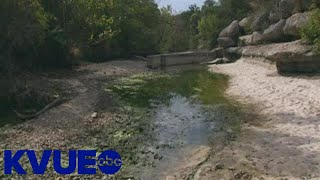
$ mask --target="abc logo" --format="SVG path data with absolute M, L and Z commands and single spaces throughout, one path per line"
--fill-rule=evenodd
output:
M 103 152 L 98 156 L 97 163 L 99 168 L 103 173 L 108 174 L 115 174 L 120 170 L 122 165 L 122 161 L 120 156 L 116 151 L 110 150 L 108 150 Z

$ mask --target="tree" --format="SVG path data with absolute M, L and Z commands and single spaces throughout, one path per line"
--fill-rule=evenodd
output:
M 159 39 L 158 40 L 159 48 L 159 52 L 166 53 L 173 51 L 174 37 L 175 36 L 174 32 L 174 28 L 173 28 L 175 21 L 173 14 L 172 7 L 168 5 L 167 7 L 164 7 L 160 9 L 161 14 L 159 23 L 158 32 Z
M 200 48 L 211 49 L 217 44 L 216 40 L 220 31 L 228 25 L 234 20 L 240 20 L 248 14 L 250 7 L 248 1 L 244 0 L 220 0 L 218 3 L 214 0 L 206 0 L 203 5 L 201 11 L 201 16 L 198 27 L 199 33 L 198 37 L 200 42 Z
M 0 49 L 1 55 L 5 58 L 1 58 L 1 64 L 6 65 L 7 70 L 11 71 L 13 67 L 13 64 L 18 64 L 29 67 L 32 66 L 32 60 L 31 56 L 37 54 L 37 45 L 43 41 L 46 31 L 48 27 L 48 17 L 46 13 L 38 0 L 3 0 L 0 5 L 0 20 L 1 24 L 0 28 L 1 32 L 0 39 Z

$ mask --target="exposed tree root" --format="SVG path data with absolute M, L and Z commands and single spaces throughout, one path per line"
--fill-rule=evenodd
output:
M 39 111 L 33 114 L 28 115 L 20 113 L 15 110 L 13 111 L 16 113 L 17 117 L 23 120 L 26 120 L 38 117 L 39 116 L 47 111 L 52 108 L 58 105 L 63 102 L 63 99 L 62 98 L 58 98 L 52 102 Z

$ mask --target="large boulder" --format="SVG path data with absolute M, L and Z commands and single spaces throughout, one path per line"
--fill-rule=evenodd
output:
M 220 37 L 217 39 L 219 46 L 220 47 L 226 48 L 230 47 L 233 47 L 237 45 L 235 41 L 230 37 Z
M 276 3 L 273 7 L 269 13 L 269 20 L 271 24 L 275 24 L 277 22 L 281 19 L 286 19 L 290 17 L 292 15 L 296 13 L 301 13 L 309 10 L 312 2 L 312 0 L 279 0 L 279 3 Z M 319 0 L 315 0 L 317 1 Z
M 283 30 L 284 32 L 284 34 L 296 37 L 299 37 L 299 32 L 302 27 L 305 26 L 308 21 L 310 17 L 310 13 L 308 12 L 304 12 L 306 13 L 298 13 L 293 15 L 289 18 L 286 21 L 286 23 Z
M 246 36 L 241 36 L 239 37 L 238 46 L 241 47 L 249 45 L 252 45 L 252 35 L 244 35 Z
M 245 35 L 251 33 L 252 29 L 251 31 L 251 25 L 254 19 L 254 16 L 250 16 L 243 18 L 239 23 L 240 31 L 240 35 Z
M 297 0 L 281 0 L 279 3 L 279 15 L 281 19 L 285 19 L 291 16 L 293 13 L 295 9 L 295 1 Z
M 264 41 L 273 42 L 279 42 L 283 40 L 284 40 L 284 34 L 283 29 L 286 23 L 286 20 L 282 19 L 280 21 L 275 24 L 270 25 L 263 33 L 263 39 Z
M 254 31 L 262 31 L 268 27 L 269 25 L 269 13 L 267 12 L 263 12 L 265 13 L 258 14 L 254 19 L 252 23 L 250 28 Z
M 257 32 L 253 32 L 252 37 L 252 45 L 254 45 L 261 44 L 263 41 L 263 34 L 259 32 L 255 31 Z
M 224 37 L 237 38 L 240 32 L 240 28 L 239 23 L 238 21 L 233 21 L 230 25 L 223 30 L 221 32 L 219 35 L 219 37 Z
M 253 32 L 253 34 L 239 37 L 239 41 L 238 45 L 241 47 L 244 46 L 253 45 L 257 45 L 262 43 L 263 41 L 263 34 L 259 32 Z
M 269 22 L 273 24 L 279 21 L 280 19 L 279 11 L 275 10 L 271 10 L 269 14 Z
M 280 74 L 283 73 L 319 73 L 320 71 L 320 56 L 315 55 L 312 53 L 303 54 L 291 53 L 283 53 L 282 52 L 281 57 L 276 63 L 277 69 Z
M 224 57 L 228 59 L 232 62 L 234 62 L 234 61 L 239 59 L 240 57 L 241 59 L 241 48 L 239 47 L 229 47 L 231 48 L 226 48 L 224 52 Z
M 258 57 L 265 58 L 273 62 L 275 62 L 282 58 L 281 54 L 286 53 L 306 54 L 307 53 L 312 51 L 312 46 L 311 46 L 300 40 L 297 41 L 281 43 L 276 43 L 260 45 L 250 46 L 246 46 L 241 48 L 241 52 L 244 57 Z
M 248 27 L 250 27 L 251 24 L 250 19 L 249 17 L 247 17 L 243 18 L 239 23 L 239 26 L 244 29 Z

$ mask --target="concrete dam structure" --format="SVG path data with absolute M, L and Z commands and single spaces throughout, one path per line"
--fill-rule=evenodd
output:
M 171 66 L 180 65 L 195 64 L 199 64 L 205 62 L 211 61 L 217 58 L 217 54 L 216 52 L 208 51 L 196 51 L 194 52 L 184 52 L 167 54 L 163 54 L 148 56 L 147 59 L 147 66 L 150 68 L 156 69 L 157 68 Z

